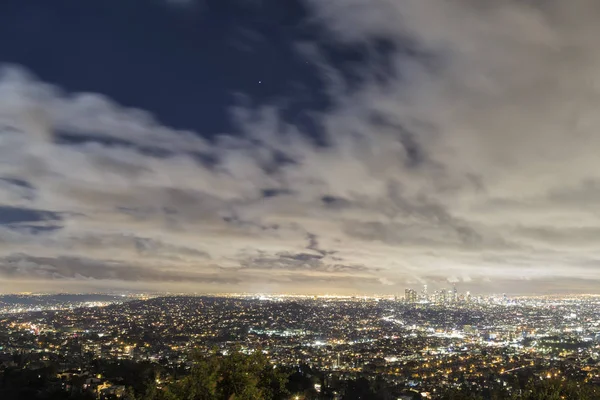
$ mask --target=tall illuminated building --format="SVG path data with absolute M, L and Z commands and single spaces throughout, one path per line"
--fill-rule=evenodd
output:
M 458 295 L 456 285 L 453 285 L 452 301 L 455 303 L 458 301 Z
M 415 290 L 411 289 L 405 289 L 405 302 L 410 303 L 416 303 L 417 301 L 417 293 Z

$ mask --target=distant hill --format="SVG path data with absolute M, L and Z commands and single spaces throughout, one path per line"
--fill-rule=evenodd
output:
M 65 308 L 83 306 L 87 303 L 96 303 L 94 302 L 109 303 L 122 302 L 130 299 L 124 297 L 115 295 L 97 294 L 59 294 L 37 295 L 29 295 L 12 294 L 8 295 L 0 295 L 0 313 L 16 308 L 30 309 L 39 308 Z

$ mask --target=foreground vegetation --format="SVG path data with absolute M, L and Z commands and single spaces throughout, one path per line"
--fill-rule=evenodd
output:
M 173 369 L 147 362 L 97 360 L 91 370 L 109 381 L 119 381 L 123 391 L 118 394 L 91 391 L 87 389 L 82 378 L 75 378 L 69 382 L 70 388 L 56 385 L 56 368 L 49 366 L 40 369 L 16 368 L 7 368 L 1 371 L 0 388 L 0 400 L 91 400 L 96 399 L 153 400 L 331 400 L 335 398 L 343 400 L 370 400 L 423 399 L 422 394 L 402 385 L 391 385 L 383 376 L 372 374 L 348 380 L 333 378 L 324 373 L 306 365 L 290 369 L 274 367 L 262 353 L 246 354 L 234 352 L 227 355 L 214 354 L 194 357 L 190 368 Z M 501 382 L 491 376 L 482 380 L 476 389 L 465 382 L 459 387 L 445 392 L 438 390 L 430 394 L 432 399 L 455 400 L 591 400 L 600 399 L 600 387 L 575 379 L 558 378 L 548 379 L 525 373 L 517 375 L 504 376 Z
M 287 375 L 269 363 L 266 357 L 259 353 L 247 355 L 237 352 L 224 357 L 214 355 L 204 358 L 198 358 L 193 366 L 190 374 L 181 379 L 162 387 L 150 386 L 146 393 L 142 396 L 140 400 L 256 400 L 260 399 L 269 400 L 285 399 L 289 397 L 286 389 Z
M 213 355 L 206 358 L 198 358 L 190 374 L 161 388 L 151 386 L 146 393 L 135 400 L 268 400 L 291 399 L 316 400 L 334 398 L 332 390 L 317 393 L 313 388 L 319 374 L 319 371 L 307 371 L 312 380 L 301 374 L 274 368 L 262 354 L 258 353 L 248 355 L 234 353 L 224 357 Z M 487 389 L 477 390 L 466 386 L 431 395 L 435 398 L 446 400 L 560 400 L 564 399 L 583 400 L 591 400 L 600 399 L 600 388 L 573 380 L 559 379 L 541 379 L 537 377 L 515 376 L 510 385 L 489 385 Z M 386 384 L 381 377 L 373 379 L 360 378 L 337 384 L 342 400 L 396 400 L 399 395 L 416 399 L 423 399 L 422 394 Z

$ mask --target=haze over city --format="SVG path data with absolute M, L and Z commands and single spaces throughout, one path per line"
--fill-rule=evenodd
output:
M 288 1 L 114 0 L 3 0 L 0 9 L 0 292 L 63 292 L 168 291 L 182 293 L 259 293 L 404 294 L 405 288 L 437 290 L 458 286 L 460 292 L 526 294 L 597 293 L 599 281 L 600 191 L 599 127 L 600 85 L 600 2 L 590 0 L 506 1 L 484 0 L 294 0 Z

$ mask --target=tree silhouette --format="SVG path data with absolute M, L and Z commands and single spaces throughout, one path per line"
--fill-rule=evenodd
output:
M 157 389 L 154 385 L 149 388 L 141 400 L 277 400 L 284 399 L 288 393 L 285 388 L 287 376 L 272 365 L 264 355 L 258 352 L 248 355 L 236 351 L 224 356 L 213 354 L 207 357 L 196 357 L 195 361 L 190 374 L 162 389 Z

